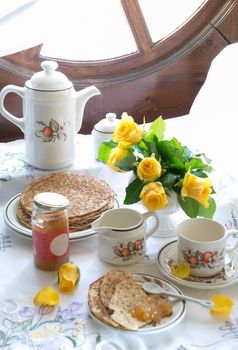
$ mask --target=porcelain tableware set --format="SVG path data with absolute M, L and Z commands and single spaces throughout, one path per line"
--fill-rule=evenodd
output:
M 25 153 L 30 164 L 37 168 L 44 169 L 54 170 L 66 167 L 73 163 L 76 153 L 76 135 L 80 130 L 82 123 L 85 105 L 89 98 L 101 94 L 95 86 L 91 86 L 76 92 L 71 81 L 63 74 L 56 70 L 58 66 L 57 62 L 53 61 L 45 61 L 40 64 L 43 70 L 34 74 L 30 79 L 26 81 L 24 87 L 12 85 L 5 86 L 0 93 L 0 113 L 11 122 L 17 126 L 23 131 L 25 140 Z M 4 99 L 8 93 L 14 93 L 20 96 L 23 100 L 23 117 L 19 118 L 7 111 L 4 105 Z
M 227 245 L 229 236 L 238 233 L 238 230 L 231 230 L 227 231 L 224 225 L 215 220 L 204 218 L 195 218 L 191 219 L 188 219 L 180 223 L 177 228 L 178 238 L 177 242 L 178 248 L 178 252 L 177 261 L 187 261 L 190 265 L 190 271 L 193 276 L 208 277 L 218 274 L 224 268 L 225 262 L 225 257 L 227 253 L 230 253 L 238 247 L 238 240 L 231 246 Z
M 182 221 L 177 228 L 177 240 L 168 243 L 159 251 L 157 259 L 157 264 L 162 273 L 169 279 L 175 282 L 188 287 L 204 289 L 209 288 L 223 287 L 235 283 L 238 279 L 238 255 L 236 251 L 238 244 L 237 239 L 233 245 L 228 244 L 228 237 L 238 234 L 237 229 L 227 230 L 224 225 L 215 220 L 204 218 L 193 218 Z M 99 257 L 103 260 L 112 264 L 121 265 L 127 265 L 140 262 L 146 253 L 146 240 L 159 229 L 159 221 L 157 216 L 150 212 L 142 214 L 133 209 L 125 208 L 117 208 L 106 212 L 98 219 L 92 223 L 92 228 L 97 231 L 97 248 Z M 170 265 L 172 261 L 175 265 L 182 261 L 190 264 L 190 276 L 185 280 L 178 278 L 172 274 Z M 148 232 L 146 220 L 151 216 L 155 219 L 154 225 Z
M 238 244 L 237 237 L 238 231 L 235 229 L 226 230 L 226 226 L 215 220 L 204 218 L 193 218 L 185 220 L 178 225 L 177 230 L 177 239 L 167 243 L 159 251 L 157 257 L 157 266 L 165 277 L 174 282 L 187 287 L 199 289 L 210 289 L 223 288 L 232 285 L 238 281 L 238 254 L 237 250 Z M 171 266 L 182 261 L 190 264 L 190 274 L 186 279 L 182 279 L 173 274 Z M 230 237 L 232 241 L 231 244 Z
M 146 240 L 159 228 L 159 220 L 155 213 L 151 212 L 147 212 L 142 214 L 133 209 L 127 208 L 115 208 L 117 209 L 112 209 L 104 213 L 96 220 L 92 224 L 93 230 L 97 231 L 97 246 L 99 257 L 104 260 L 110 263 L 120 265 L 127 265 L 138 262 L 146 254 Z M 152 227 L 148 229 L 147 222 L 148 218 L 153 218 L 154 222 Z

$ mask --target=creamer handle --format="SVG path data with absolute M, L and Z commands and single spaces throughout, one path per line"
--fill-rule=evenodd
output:
M 155 220 L 155 222 L 151 229 L 147 232 L 146 230 L 146 238 L 149 238 L 159 227 L 159 219 L 155 212 L 151 212 L 149 211 L 147 212 L 146 212 L 142 214 L 144 218 L 145 222 L 146 221 L 151 217 L 153 217 Z
M 19 96 L 23 98 L 25 90 L 25 88 L 24 87 L 20 87 L 13 85 L 8 85 L 1 90 L 0 95 L 0 113 L 7 119 L 17 126 L 24 132 L 24 118 L 22 117 L 20 118 L 16 117 L 6 110 L 4 106 L 4 100 L 5 96 L 9 93 L 15 93 L 19 95 Z

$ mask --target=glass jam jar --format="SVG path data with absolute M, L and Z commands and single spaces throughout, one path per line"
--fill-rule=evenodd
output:
M 37 268 L 44 270 L 56 270 L 63 264 L 69 261 L 69 228 L 67 210 L 69 202 L 67 198 L 60 194 L 51 192 L 44 192 L 35 195 L 34 200 L 32 218 L 32 237 L 33 241 L 34 261 Z

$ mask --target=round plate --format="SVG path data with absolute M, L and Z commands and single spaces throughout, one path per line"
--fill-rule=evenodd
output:
M 16 214 L 17 210 L 17 207 L 20 200 L 20 194 L 17 194 L 17 195 L 10 199 L 6 205 L 3 213 L 5 222 L 7 225 L 9 227 L 19 234 L 26 238 L 32 238 L 32 233 L 31 229 L 30 229 L 21 223 Z M 97 233 L 91 229 L 87 229 L 87 230 L 78 231 L 70 233 L 69 234 L 69 240 L 72 241 L 76 241 L 86 239 L 91 237 L 95 235 Z M 114 207 L 119 207 L 118 201 L 115 198 L 115 202 Z
M 210 277 L 200 277 L 190 276 L 186 279 L 182 279 L 178 278 L 172 274 L 171 269 L 171 265 L 174 261 L 176 264 L 177 248 L 177 240 L 165 244 L 158 253 L 157 258 L 157 264 L 159 269 L 163 274 L 167 278 L 173 282 L 184 286 L 199 289 L 212 289 L 223 288 L 231 285 L 238 282 L 238 252 L 234 251 L 226 256 L 225 267 L 221 272 L 214 276 Z
M 139 334 L 144 334 L 159 333 L 163 331 L 167 330 L 176 325 L 183 319 L 186 313 L 186 308 L 185 301 L 180 300 L 176 300 L 173 304 L 173 312 L 170 317 L 166 317 L 162 319 L 161 323 L 155 326 L 151 325 L 146 325 L 142 327 L 135 331 L 118 328 L 111 326 L 99 319 L 92 313 L 88 307 L 91 317 L 100 325 L 120 333 L 127 333 L 127 334 L 131 333 L 141 335 Z M 149 282 L 153 282 L 158 284 L 164 289 L 177 293 L 182 294 L 181 290 L 176 286 L 169 282 L 157 277 L 153 275 L 137 273 L 133 273 L 133 277 L 140 283 Z

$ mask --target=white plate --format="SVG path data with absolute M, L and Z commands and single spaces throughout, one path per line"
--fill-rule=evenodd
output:
M 30 229 L 21 223 L 16 214 L 17 209 L 20 198 L 20 194 L 17 194 L 17 195 L 10 199 L 6 205 L 4 209 L 4 214 L 3 212 L 5 222 L 7 225 L 9 227 L 19 234 L 26 238 L 32 238 L 32 233 L 31 229 Z M 69 239 L 71 242 L 86 239 L 91 237 L 95 235 L 96 233 L 97 232 L 90 230 L 92 229 L 88 229 L 86 230 L 78 231 L 70 233 L 69 235 Z M 115 200 L 115 205 L 113 206 L 119 207 L 117 200 Z
M 131 333 L 140 335 L 145 334 L 159 333 L 165 331 L 178 324 L 184 317 L 186 313 L 186 308 L 185 301 L 177 300 L 173 305 L 173 312 L 170 317 L 166 317 L 162 319 L 161 323 L 155 326 L 149 325 L 144 326 L 135 331 L 131 330 L 127 330 L 119 328 L 117 328 L 107 324 L 101 320 L 99 320 L 94 314 L 93 315 L 88 307 L 92 319 L 100 325 L 120 333 L 125 333 L 129 334 Z M 176 286 L 169 282 L 150 274 L 133 273 L 133 277 L 138 281 L 142 283 L 147 282 L 154 282 L 160 285 L 164 289 L 177 293 L 182 294 L 181 290 Z
M 222 272 L 214 276 L 210 277 L 200 277 L 190 276 L 186 279 L 182 279 L 178 278 L 172 274 L 170 265 L 174 262 L 176 263 L 177 247 L 177 240 L 165 244 L 158 253 L 157 258 L 157 264 L 159 269 L 163 274 L 167 278 L 173 282 L 187 287 L 199 289 L 212 289 L 223 288 L 231 285 L 238 282 L 238 254 L 235 250 L 230 254 L 226 254 L 225 267 Z

